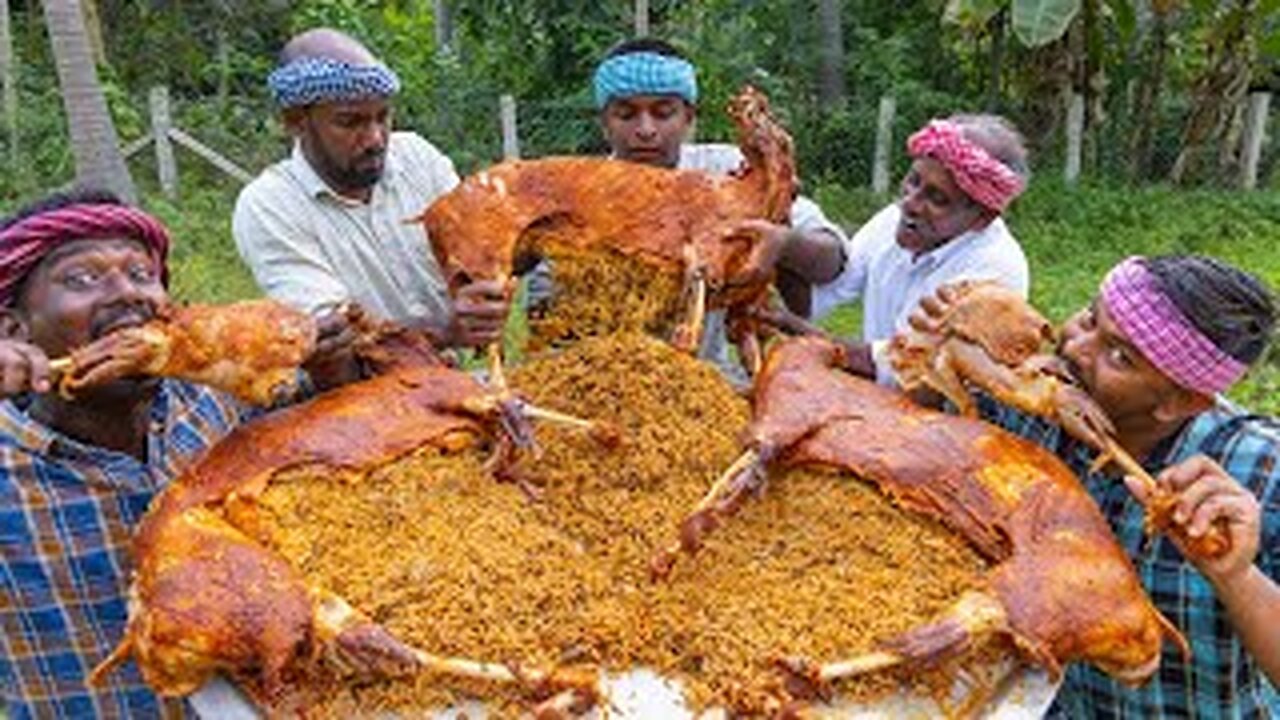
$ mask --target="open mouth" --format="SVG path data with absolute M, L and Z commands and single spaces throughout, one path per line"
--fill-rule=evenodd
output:
M 144 325 L 152 319 L 152 314 L 135 310 L 125 312 L 102 322 L 95 323 L 91 329 L 91 339 L 95 340 L 111 333 L 128 328 Z

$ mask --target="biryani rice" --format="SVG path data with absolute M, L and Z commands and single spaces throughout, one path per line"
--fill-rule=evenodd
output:
M 748 406 L 712 368 L 638 333 L 589 340 L 511 371 L 511 382 L 532 401 L 560 411 L 613 422 L 624 431 L 623 447 L 609 450 L 573 428 L 539 426 L 542 457 L 524 457 L 516 470 L 546 491 L 539 503 L 485 474 L 483 447 L 452 453 L 428 450 L 355 479 L 307 469 L 277 477 L 262 498 L 266 542 L 289 558 L 311 582 L 337 592 L 406 642 L 432 653 L 539 666 L 593 661 L 614 672 L 646 665 L 680 681 L 691 707 L 725 706 L 741 713 L 761 713 L 779 683 L 767 660 L 781 654 L 836 661 L 871 649 L 874 640 L 925 622 L 967 589 L 975 588 L 988 565 L 965 542 L 933 521 L 905 513 L 865 483 L 818 468 L 792 470 L 771 479 L 767 492 L 709 538 L 701 554 L 681 560 L 667 583 L 650 583 L 647 564 L 655 550 L 673 538 L 680 520 L 740 451 L 738 436 L 749 420 Z M 388 711 L 411 715 L 473 694 L 487 698 L 505 716 L 523 708 L 517 692 L 425 675 L 414 680 L 327 686 L 313 713 L 325 718 Z M 843 696 L 874 699 L 907 682 L 938 691 L 951 686 L 949 673 L 879 673 L 841 683 Z

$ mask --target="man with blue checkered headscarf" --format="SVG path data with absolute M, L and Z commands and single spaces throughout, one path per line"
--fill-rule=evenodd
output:
M 295 145 L 290 157 L 268 168 L 240 193 L 233 219 L 233 232 L 239 252 L 267 295 L 309 311 L 353 300 L 380 317 L 430 330 L 441 346 L 467 347 L 485 345 L 500 337 L 510 301 L 507 288 L 496 283 L 474 282 L 451 300 L 421 227 L 403 223 L 459 183 L 451 160 L 415 132 L 391 132 L 392 99 L 400 89 L 399 77 L 356 40 L 338 31 L 322 28 L 301 33 L 287 43 L 267 83 Z
M 625 41 L 609 51 L 593 75 L 593 92 L 604 136 L 615 159 L 663 167 L 702 171 L 718 175 L 730 174 L 745 161 L 736 145 L 691 143 L 697 112 L 698 90 L 695 67 L 672 45 L 657 39 L 647 38 Z M 784 298 L 796 311 L 807 313 L 810 285 L 829 282 L 839 275 L 843 265 L 845 237 L 841 229 L 826 218 L 817 203 L 799 196 L 792 205 L 789 228 L 753 220 L 746 227 L 762 236 L 766 264 L 777 266 L 777 284 Z M 743 380 L 740 365 L 729 357 L 722 312 L 709 313 L 700 356 L 716 363 L 730 379 Z M 535 299 L 551 294 L 549 272 L 544 264 L 535 273 L 530 295 Z

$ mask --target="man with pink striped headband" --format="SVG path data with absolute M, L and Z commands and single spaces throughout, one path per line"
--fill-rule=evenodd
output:
M 145 247 L 154 259 L 161 281 L 167 285 L 167 257 L 170 241 L 167 231 L 156 219 L 140 210 L 121 204 L 85 202 L 36 213 L 17 220 L 0 230 L 0 306 L 11 306 L 24 278 L 51 252 L 67 242 L 89 239 L 132 239 Z
M 1141 687 L 1129 688 L 1091 667 L 1072 665 L 1067 670 L 1050 717 L 1271 717 L 1278 709 L 1273 687 L 1280 685 L 1280 522 L 1280 421 L 1246 412 L 1221 398 L 1263 355 L 1276 326 L 1277 302 L 1260 279 L 1214 258 L 1186 255 L 1125 259 L 1107 274 L 1093 303 L 1063 324 L 1058 352 L 1078 382 L 1112 419 L 1117 442 L 1146 468 L 1176 503 L 1172 520 L 1183 530 L 1146 537 L 1143 507 L 1152 497 L 1145 484 L 1092 467 L 1097 453 L 1057 429 L 988 398 L 980 404 L 985 418 L 1054 452 L 1072 468 L 1112 526 L 1156 607 L 1184 633 L 1194 651 L 1189 659 L 1167 648 L 1158 675 Z M 1184 544 L 1179 537 L 1200 538 L 1214 525 L 1227 533 L 1229 549 L 1213 557 Z M 934 316 L 946 306 L 944 293 L 922 310 Z

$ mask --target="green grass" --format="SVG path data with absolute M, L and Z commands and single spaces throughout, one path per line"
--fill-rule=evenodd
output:
M 1090 301 L 1103 274 L 1127 255 L 1190 252 L 1215 255 L 1259 275 L 1274 288 L 1280 288 L 1280 192 L 1175 191 L 1167 188 L 1085 187 L 1069 190 L 1049 176 L 1033 181 L 1031 190 L 1015 204 L 1007 220 L 1027 253 L 1032 273 L 1032 302 L 1057 323 Z M 152 198 L 146 205 L 169 225 L 176 240 L 173 252 L 173 294 L 180 299 L 204 302 L 224 302 L 258 295 L 254 282 L 236 253 L 230 234 L 230 217 L 234 196 L 222 188 L 188 192 L 179 206 Z M 1230 394 L 1235 400 L 1257 411 L 1280 415 L 1280 352 L 1273 350 L 1259 368 Z M 831 218 L 854 230 L 889 199 L 828 184 L 812 192 Z M 855 335 L 860 325 L 860 309 L 854 307 L 841 309 L 825 322 L 829 328 L 843 335 Z M 514 318 L 509 332 L 513 337 L 528 332 L 519 318 Z

